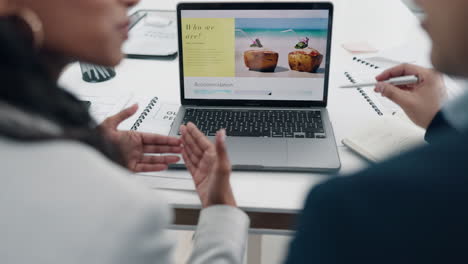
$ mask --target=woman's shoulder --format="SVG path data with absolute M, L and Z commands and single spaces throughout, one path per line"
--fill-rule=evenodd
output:
M 9 252 L 10 257 L 16 256 L 20 259 L 36 260 L 39 252 L 40 262 L 51 263 L 58 259 L 70 259 L 72 264 L 84 257 L 93 263 L 110 263 L 109 260 L 127 254 L 145 251 L 149 241 L 157 246 L 166 243 L 157 236 L 157 232 L 163 232 L 171 222 L 172 214 L 168 205 L 156 191 L 151 191 L 136 183 L 129 172 L 115 165 L 93 149 L 78 143 L 62 141 L 35 143 L 16 142 L 0 137 L 0 182 L 0 207 L 5 214 L 1 221 L 5 228 L 0 228 L 3 235 L 0 239 L 0 243 L 6 244 L 5 252 Z M 31 239 L 31 234 L 38 238 L 47 238 L 48 243 L 38 243 Z M 24 247 L 35 249 L 25 253 Z M 14 241 L 5 241 L 10 237 L 15 237 Z
M 54 140 L 38 142 L 19 142 L 0 137 L 0 150 L 2 177 L 1 181 L 7 184 L 0 184 L 1 193 L 9 192 L 13 197 L 23 192 L 28 192 L 27 198 L 32 202 L 39 199 L 44 201 L 52 206 L 59 201 L 73 205 L 77 210 L 81 209 L 88 212 L 95 210 L 94 213 L 98 215 L 105 212 L 116 217 L 122 214 L 132 213 L 136 215 L 160 215 L 161 224 L 167 224 L 171 219 L 171 213 L 166 201 L 157 191 L 147 188 L 136 181 L 135 176 L 131 172 L 109 160 L 93 148 L 78 142 Z

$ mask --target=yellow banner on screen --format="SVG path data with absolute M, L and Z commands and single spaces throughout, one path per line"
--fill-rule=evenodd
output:
M 182 21 L 182 34 L 184 70 L 185 77 L 235 77 L 235 18 L 184 18 Z

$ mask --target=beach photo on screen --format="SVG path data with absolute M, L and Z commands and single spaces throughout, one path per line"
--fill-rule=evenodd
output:
M 236 48 L 235 56 L 237 77 L 266 77 L 270 78 L 275 77 L 320 78 L 324 78 L 328 30 L 328 18 L 237 18 L 235 34 Z

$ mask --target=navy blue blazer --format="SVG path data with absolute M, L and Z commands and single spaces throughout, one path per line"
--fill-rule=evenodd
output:
M 291 244 L 287 264 L 311 263 L 315 264 L 336 263 L 393 263 L 468 263 L 468 134 L 456 133 L 439 112 L 427 131 L 426 138 L 431 144 L 380 164 L 350 177 L 335 178 L 313 189 L 307 199 L 305 207 L 299 220 L 296 236 Z

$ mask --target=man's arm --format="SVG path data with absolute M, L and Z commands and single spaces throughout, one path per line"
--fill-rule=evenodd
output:
M 444 116 L 443 112 L 439 111 L 429 125 L 426 131 L 425 136 L 425 141 L 431 144 L 434 143 L 437 138 L 441 133 L 446 132 L 456 132 L 456 130 L 448 121 Z
M 308 197 L 297 227 L 296 235 L 290 246 L 286 264 L 318 263 L 322 264 L 335 263 L 339 263 L 339 260 L 345 256 L 340 245 L 342 240 L 348 236 L 347 233 L 351 230 L 347 224 L 347 220 L 343 212 L 344 203 L 340 201 L 335 191 L 339 192 L 333 185 L 337 182 L 333 181 L 321 185 L 313 189 Z

